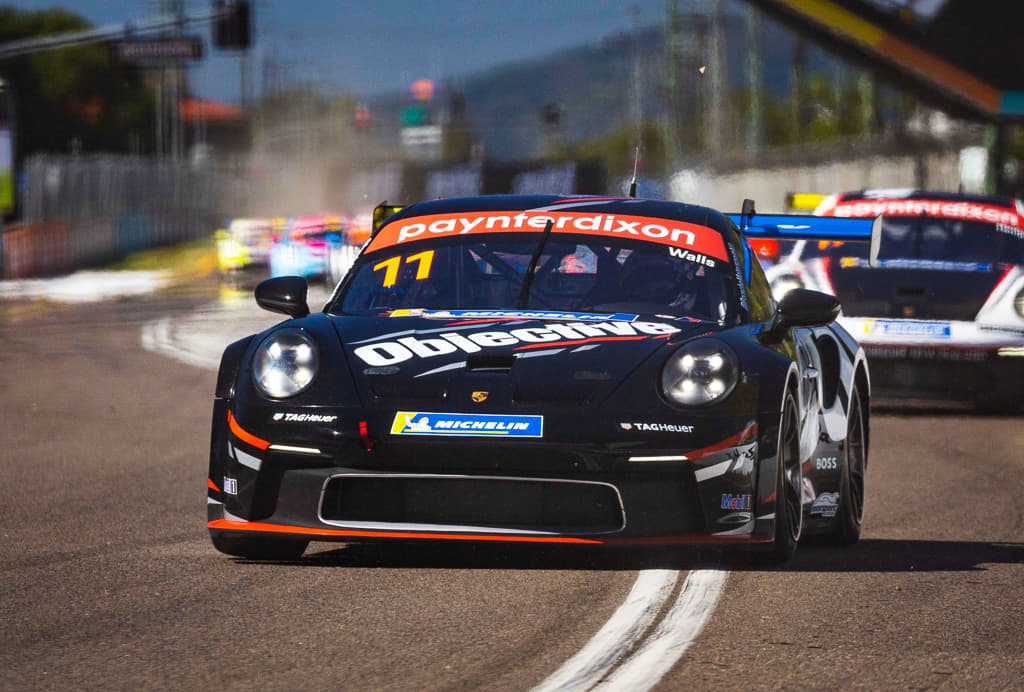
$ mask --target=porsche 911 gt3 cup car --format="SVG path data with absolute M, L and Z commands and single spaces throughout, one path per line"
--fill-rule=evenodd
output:
M 834 296 L 801 289 L 777 304 L 746 237 L 783 237 L 792 217 L 757 216 L 751 207 L 733 218 L 700 206 L 625 198 L 497 196 L 423 202 L 398 211 L 378 228 L 321 313 L 309 314 L 303 277 L 270 278 L 255 289 L 258 304 L 292 318 L 226 348 L 216 386 L 208 483 L 208 526 L 215 548 L 234 556 L 296 558 L 310 541 L 446 540 L 588 545 L 707 544 L 759 548 L 775 559 L 789 558 L 803 533 L 822 533 L 838 544 L 851 544 L 860 536 L 868 446 L 870 388 L 867 362 L 855 339 L 833 321 L 840 308 Z M 866 242 L 877 224 L 860 220 L 809 219 L 800 228 L 832 238 Z
M 277 241 L 284 227 L 284 219 L 237 218 L 232 220 L 226 229 L 220 230 L 215 235 L 218 253 L 218 267 L 221 272 L 231 272 L 252 267 L 263 267 L 267 266 L 270 249 Z
M 878 398 L 968 403 L 987 409 L 1015 410 L 1024 402 L 1024 204 L 1019 200 L 998 197 L 906 190 L 872 190 L 827 197 L 815 213 L 833 217 L 884 217 L 876 266 L 870 266 L 866 246 L 823 241 L 798 243 L 785 261 L 767 271 L 778 296 L 791 287 L 807 287 L 837 295 L 843 306 L 840 322 L 862 343 L 871 361 Z
M 344 225 L 342 217 L 335 215 L 314 215 L 292 219 L 277 243 L 270 249 L 270 277 L 293 275 L 308 277 L 321 277 L 327 275 L 328 265 L 328 255 L 331 247 L 347 243 L 343 237 Z

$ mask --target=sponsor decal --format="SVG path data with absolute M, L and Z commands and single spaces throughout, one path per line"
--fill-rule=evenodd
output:
M 472 401 L 476 403 L 480 403 L 486 400 L 489 396 L 489 392 L 485 391 L 474 391 L 471 395 Z
M 1003 231 L 1011 229 L 1024 229 L 1024 218 L 1018 212 L 1018 208 L 1005 207 L 987 204 L 963 201 L 915 199 L 876 199 L 872 200 L 851 200 L 838 203 L 827 215 L 842 217 L 872 218 L 879 215 L 888 216 L 924 216 L 954 220 L 973 221 L 1001 226 Z
M 620 422 L 620 428 L 627 431 L 658 432 L 692 433 L 694 430 L 694 425 L 685 425 L 666 423 L 626 422 Z
M 586 313 L 550 311 L 504 310 L 430 310 L 413 308 L 394 310 L 390 312 L 389 317 L 406 317 L 413 316 L 431 319 L 488 319 L 501 320 L 506 319 L 533 320 L 537 319 L 594 322 L 609 321 L 623 321 L 632 322 L 638 318 L 638 314 L 616 313 Z
M 271 418 L 271 422 L 298 423 L 335 423 L 338 419 L 337 415 L 307 413 L 275 412 Z
M 937 322 L 893 320 L 879 320 L 867 320 L 864 325 L 864 333 L 881 336 L 896 336 L 926 338 L 935 338 L 948 339 L 951 335 L 951 325 L 947 322 Z
M 692 252 L 678 248 L 673 247 L 669 249 L 670 257 L 672 257 L 686 260 L 712 268 L 716 266 L 716 261 L 702 254 Z
M 223 477 L 223 483 L 224 493 L 230 495 L 237 495 L 238 491 L 237 484 L 237 479 L 232 478 L 228 477 Z
M 869 358 L 884 359 L 902 359 L 940 361 L 960 361 L 979 362 L 984 361 L 991 355 L 992 351 L 966 348 L 916 348 L 900 346 L 878 346 L 872 345 L 865 347 L 865 353 Z
M 467 436 L 482 437 L 531 437 L 538 438 L 543 436 L 543 415 L 495 415 L 397 411 L 390 433 L 395 435 Z
M 385 225 L 372 240 L 367 249 L 368 252 L 427 238 L 499 232 L 526 232 L 541 233 L 550 222 L 553 232 L 634 238 L 672 246 L 686 248 L 726 262 L 725 244 L 720 233 L 706 226 L 670 219 L 616 214 L 560 211 L 535 211 L 525 210 L 439 214 L 411 217 Z
M 879 259 L 873 268 L 894 269 L 928 270 L 958 272 L 990 272 L 992 268 L 992 263 L 946 261 L 918 259 Z M 843 268 L 866 268 L 870 266 L 868 259 L 857 257 L 842 257 L 839 264 Z
M 839 492 L 826 492 L 819 495 L 813 502 L 810 511 L 810 515 L 819 515 L 828 518 L 834 517 L 838 511 L 839 503 Z
M 814 468 L 817 470 L 834 470 L 838 468 L 838 458 L 834 456 L 829 457 L 821 457 L 815 459 Z
M 376 367 L 392 365 L 416 358 L 427 359 L 459 352 L 476 353 L 487 348 L 531 348 L 538 344 L 547 346 L 578 345 L 591 341 L 606 341 L 619 339 L 638 340 L 656 336 L 663 336 L 678 332 L 679 328 L 664 323 L 648 322 L 619 322 L 607 321 L 593 324 L 575 323 L 555 323 L 539 327 L 528 327 L 506 331 L 446 332 L 430 338 L 404 337 L 391 341 L 380 341 L 359 346 L 353 350 L 354 355 L 367 364 Z
M 720 509 L 743 510 L 749 510 L 752 506 L 752 495 L 748 494 L 739 494 L 723 493 L 721 496 L 721 502 Z

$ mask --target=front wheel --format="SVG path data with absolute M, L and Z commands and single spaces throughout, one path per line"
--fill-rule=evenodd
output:
M 769 560 L 780 564 L 790 559 L 795 551 L 801 535 L 803 515 L 802 503 L 803 493 L 803 477 L 800 459 L 800 448 L 798 415 L 796 401 L 792 392 L 788 390 L 784 398 L 780 419 L 776 466 L 775 537 Z
M 217 550 L 228 555 L 252 559 L 275 560 L 282 560 L 299 559 L 308 545 L 308 541 L 281 539 L 211 535 L 212 543 Z

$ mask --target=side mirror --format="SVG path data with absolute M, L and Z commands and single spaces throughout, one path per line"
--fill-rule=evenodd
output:
M 809 327 L 822 326 L 831 322 L 837 318 L 841 309 L 841 304 L 835 296 L 807 289 L 797 288 L 789 291 L 779 302 L 774 330 L 783 330 L 794 327 Z
M 293 318 L 299 318 L 304 317 L 310 313 L 307 302 L 308 283 L 304 277 L 296 276 L 284 276 L 264 280 L 255 288 L 255 296 L 257 304 L 266 310 L 285 314 Z

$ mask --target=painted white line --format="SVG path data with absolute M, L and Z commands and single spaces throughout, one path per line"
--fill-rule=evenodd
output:
M 556 690 L 584 690 L 593 687 L 646 632 L 667 601 L 679 577 L 679 572 L 672 570 L 642 570 L 624 603 L 620 606 L 609 620 L 585 646 L 550 676 L 536 687 L 533 692 L 546 692 Z
M 634 654 L 594 689 L 601 690 L 628 690 L 632 692 L 641 692 L 651 689 L 672 667 L 697 637 L 714 608 L 726 581 L 727 572 L 720 569 L 699 569 L 690 572 L 675 604 L 670 611 Z

